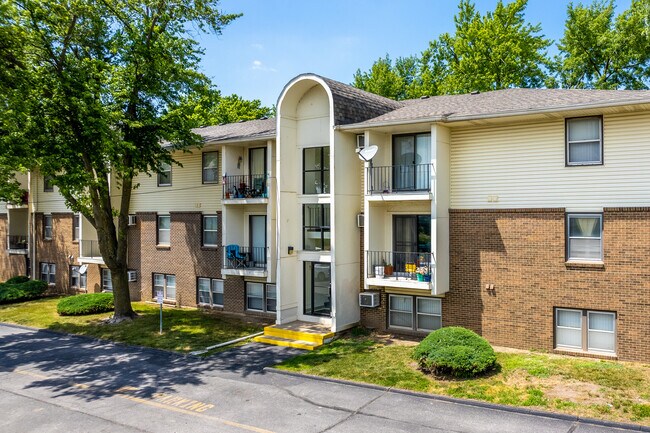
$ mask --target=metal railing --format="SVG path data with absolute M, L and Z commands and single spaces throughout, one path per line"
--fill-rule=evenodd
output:
M 87 258 L 102 258 L 99 247 L 99 242 L 95 240 L 80 240 L 80 256 Z
M 7 245 L 8 249 L 15 250 L 24 250 L 28 249 L 28 235 L 7 235 Z
M 380 278 L 402 280 L 431 281 L 435 274 L 435 259 L 433 253 L 411 252 L 377 251 L 367 251 L 367 278 Z
M 367 194 L 421 191 L 431 191 L 431 186 L 433 169 L 432 164 L 419 164 L 367 167 Z
M 223 199 L 249 198 L 264 198 L 268 197 L 267 186 L 267 176 L 264 174 L 252 174 L 248 175 L 243 175 L 223 176 Z
M 224 269 L 266 269 L 268 247 L 251 247 L 236 245 L 228 245 L 223 247 Z

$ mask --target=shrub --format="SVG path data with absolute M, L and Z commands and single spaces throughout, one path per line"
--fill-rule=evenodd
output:
M 95 293 L 91 294 L 81 294 L 65 298 L 60 301 L 57 306 L 58 315 L 67 316 L 88 315 L 112 311 L 114 308 L 112 293 Z
M 0 285 L 0 304 L 7 303 L 17 302 L 34 299 L 43 296 L 48 287 L 46 282 L 38 280 L 29 280 L 22 283 L 13 283 L 7 282 Z
M 30 280 L 29 277 L 25 276 L 15 276 L 6 281 L 7 284 L 20 284 L 28 282 Z
M 431 333 L 414 349 L 413 358 L 418 361 L 420 369 L 425 372 L 437 375 L 448 375 L 458 377 L 472 377 L 494 368 L 496 364 L 496 356 L 492 347 L 486 340 L 470 330 L 459 327 L 445 327 Z

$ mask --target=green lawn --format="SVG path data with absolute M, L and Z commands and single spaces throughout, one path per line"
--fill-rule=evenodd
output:
M 437 379 L 421 373 L 410 357 L 414 345 L 401 343 L 396 344 L 391 341 L 370 336 L 341 338 L 312 352 L 297 357 L 280 364 L 277 368 L 321 376 L 358 381 L 384 386 L 518 406 L 523 406 L 589 417 L 650 425 L 650 365 L 644 364 L 594 360 L 574 357 L 522 352 L 497 352 L 499 367 L 489 375 L 479 378 L 462 380 Z
M 60 298 L 48 298 L 33 301 L 0 306 L 0 322 L 14 323 L 28 326 L 89 336 L 136 345 L 176 351 L 184 353 L 205 348 L 209 346 L 261 331 L 262 325 L 209 314 L 193 309 L 164 308 L 163 313 L 163 334 L 159 336 L 159 306 L 137 302 L 133 303 L 134 310 L 140 315 L 136 320 L 115 325 L 101 323 L 112 314 L 107 313 L 84 316 L 59 316 L 56 311 L 56 306 Z

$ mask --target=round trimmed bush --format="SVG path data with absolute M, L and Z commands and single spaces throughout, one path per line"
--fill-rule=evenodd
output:
M 16 276 L 11 278 L 6 281 L 7 284 L 21 284 L 30 281 L 30 278 L 26 276 L 22 275 L 20 276 Z
M 69 297 L 62 299 L 57 305 L 57 311 L 59 315 L 66 316 L 87 315 L 113 311 L 114 307 L 113 298 L 113 293 L 93 293 L 91 294 L 82 294 Z
M 421 370 L 436 375 L 446 375 L 458 377 L 473 377 L 494 368 L 496 364 L 496 355 L 490 344 L 482 337 L 470 330 L 460 327 L 445 327 L 430 333 L 414 350 L 413 357 L 418 363 Z

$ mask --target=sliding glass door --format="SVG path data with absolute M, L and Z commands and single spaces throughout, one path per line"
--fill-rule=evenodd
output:
M 426 190 L 430 189 L 431 163 L 431 138 L 429 134 L 399 135 L 393 137 L 393 191 L 405 191 Z
M 315 316 L 330 316 L 331 312 L 331 263 L 309 262 L 304 262 L 304 314 Z

